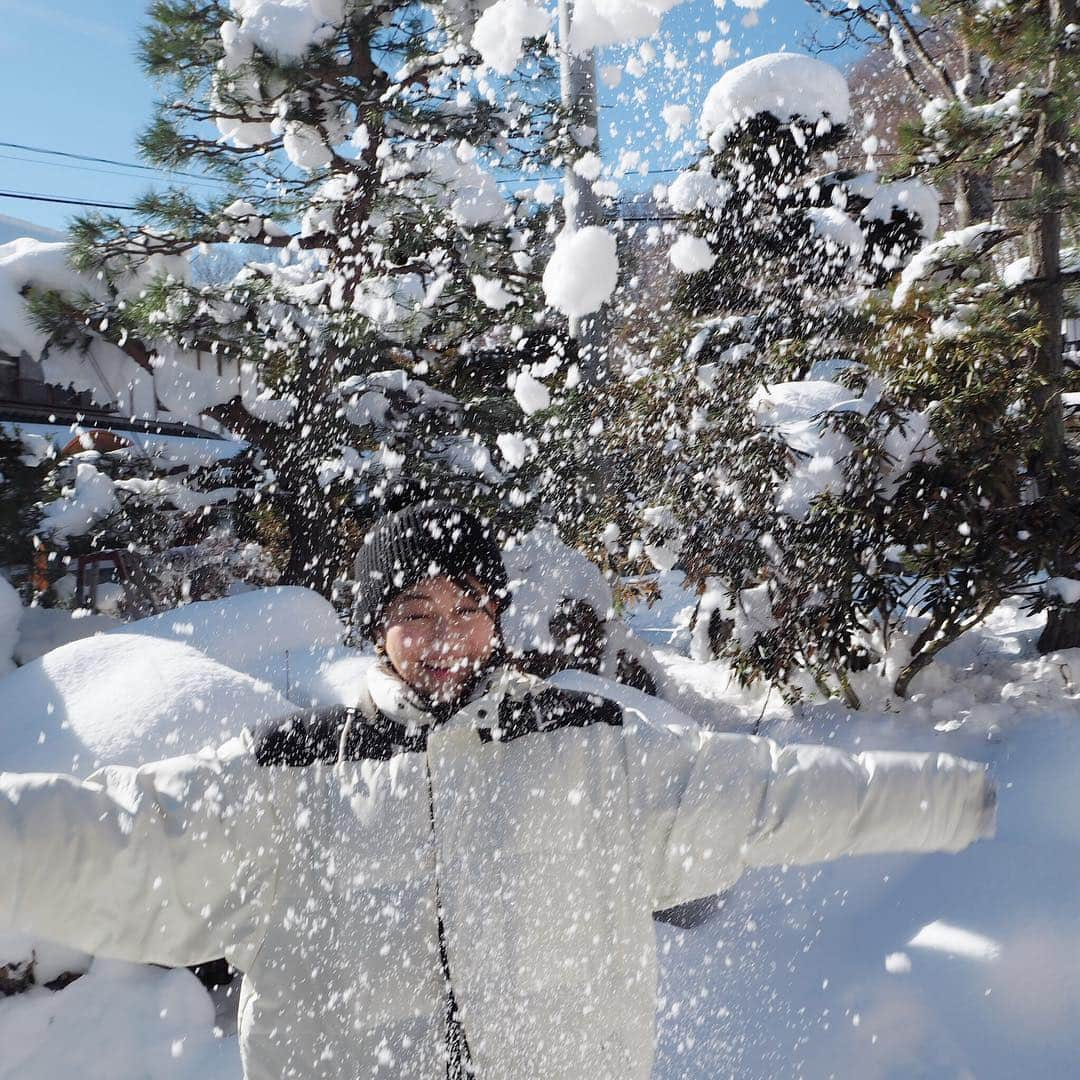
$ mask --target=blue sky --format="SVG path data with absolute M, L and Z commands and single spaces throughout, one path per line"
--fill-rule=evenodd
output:
M 145 20 L 146 0 L 0 0 L 0 79 L 5 101 L 0 141 L 136 163 L 135 139 L 150 117 L 156 88 L 140 69 L 135 57 L 137 38 Z M 746 57 L 780 49 L 804 51 L 812 30 L 830 31 L 802 0 L 767 0 L 754 27 L 741 25 L 746 11 L 729 3 L 721 9 L 713 0 L 687 0 L 665 18 L 655 58 L 639 77 L 625 77 L 616 91 L 605 90 L 601 137 L 606 161 L 615 161 L 623 149 L 636 150 L 650 169 L 657 170 L 684 162 L 690 146 L 669 140 L 660 112 L 669 101 L 687 104 L 696 113 L 709 86 L 723 71 L 712 62 L 712 44 L 722 35 L 731 41 L 733 53 L 729 66 Z M 149 186 L 153 176 L 106 165 L 52 158 L 0 145 L 0 190 L 63 196 L 126 203 Z M 60 228 L 79 208 L 0 197 L 0 213 Z M 688 64 L 674 71 L 663 66 L 663 53 L 669 47 Z M 601 64 L 623 64 L 628 56 L 624 50 L 609 50 L 600 59 Z M 727 35 L 721 34 L 721 21 L 730 25 Z M 700 42 L 697 35 L 708 33 L 710 41 Z

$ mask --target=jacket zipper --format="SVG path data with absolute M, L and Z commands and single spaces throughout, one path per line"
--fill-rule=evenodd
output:
M 476 1076 L 471 1060 L 466 1034 L 460 1019 L 451 976 L 440 895 L 440 874 L 437 837 L 435 831 L 435 815 L 432 777 L 429 754 L 425 751 L 425 763 L 429 802 L 429 814 L 435 863 L 435 896 L 440 963 L 444 984 L 446 1064 L 446 1080 L 467 1080 Z

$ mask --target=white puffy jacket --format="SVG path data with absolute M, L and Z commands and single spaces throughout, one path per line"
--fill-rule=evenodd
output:
M 135 768 L 104 768 L 84 782 L 60 775 L 0 774 L 0 925 L 13 925 L 103 956 L 181 966 L 223 955 L 244 972 L 238 1028 L 247 1080 L 295 1078 L 446 1078 L 446 965 L 475 1073 L 482 1080 L 646 1080 L 652 1062 L 656 969 L 651 912 L 727 887 L 750 865 L 811 862 L 861 852 L 958 850 L 992 829 L 992 790 L 981 767 L 943 754 L 846 753 L 819 747 L 779 746 L 763 738 L 702 732 L 691 723 L 656 724 L 631 707 L 502 671 L 482 693 L 437 727 L 425 728 L 390 677 L 373 672 L 361 721 L 339 727 L 299 719 L 287 729 L 235 739 L 220 749 Z

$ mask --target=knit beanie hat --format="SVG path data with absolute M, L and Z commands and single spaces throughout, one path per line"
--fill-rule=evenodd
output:
M 358 586 L 355 614 L 358 628 L 364 636 L 374 639 L 386 607 L 396 594 L 429 577 L 444 576 L 464 585 L 471 576 L 485 588 L 499 613 L 509 600 L 508 579 L 499 547 L 490 526 L 486 526 L 472 513 L 452 503 L 428 500 L 382 516 L 367 535 L 354 565 Z

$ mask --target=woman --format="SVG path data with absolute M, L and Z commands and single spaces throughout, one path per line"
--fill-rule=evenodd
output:
M 508 594 L 498 546 L 479 520 L 451 505 L 425 502 L 380 520 L 363 550 L 360 605 L 366 631 L 384 655 L 356 710 L 344 716 L 297 717 L 280 730 L 238 738 L 217 751 L 136 768 L 105 768 L 83 783 L 64 776 L 0 776 L 0 924 L 18 926 L 100 955 L 183 966 L 224 954 L 245 975 L 238 1018 L 247 1080 L 369 1077 L 646 1080 L 652 1067 L 656 969 L 651 912 L 731 885 L 745 866 L 818 861 L 858 852 L 958 850 L 993 829 L 993 792 L 981 767 L 944 755 L 845 753 L 820 747 L 780 747 L 762 738 L 700 732 L 688 721 L 661 726 L 601 696 L 571 692 L 512 671 L 500 658 L 499 621 Z

